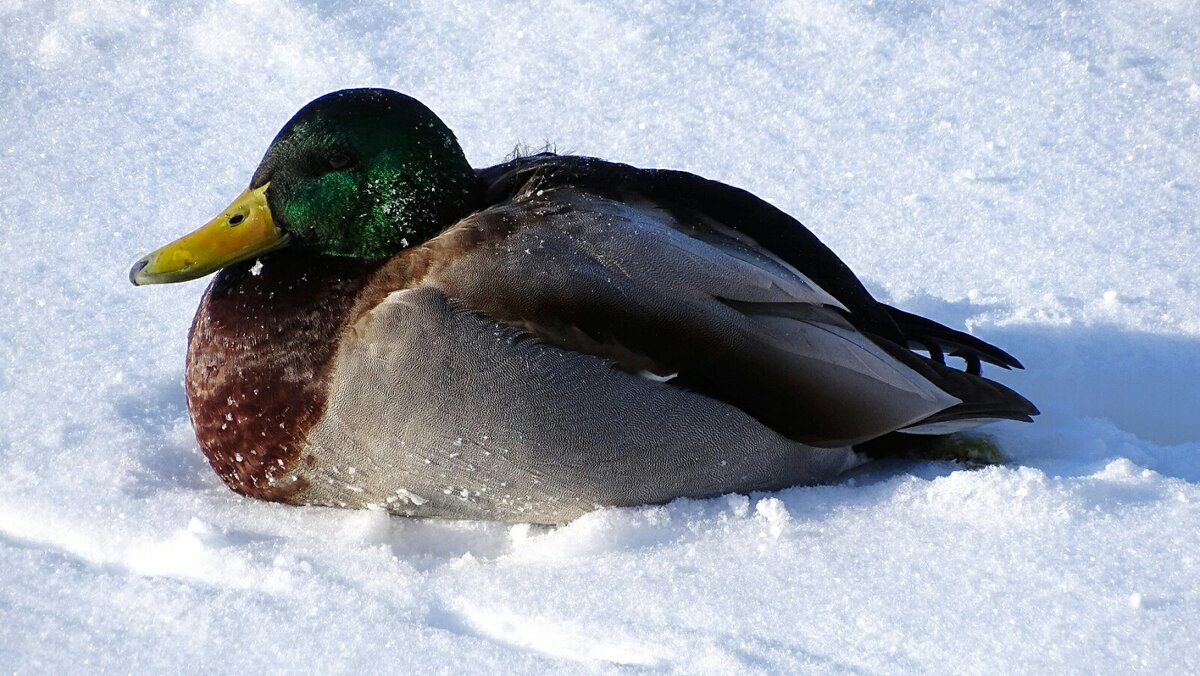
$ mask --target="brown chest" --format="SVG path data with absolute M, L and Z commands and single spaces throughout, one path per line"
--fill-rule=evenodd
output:
M 360 290 L 378 264 L 286 252 L 262 258 L 262 265 L 241 264 L 221 271 L 206 292 L 191 328 L 186 376 L 188 406 L 199 445 L 217 474 L 232 490 L 251 497 L 285 502 L 304 487 L 302 450 L 309 431 L 325 412 L 330 362 Z

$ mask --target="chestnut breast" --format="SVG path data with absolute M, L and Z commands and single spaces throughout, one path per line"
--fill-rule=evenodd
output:
M 261 258 L 261 264 L 242 263 L 221 271 L 207 289 L 191 327 L 186 372 L 186 391 L 189 410 L 199 445 L 217 474 L 233 491 L 255 498 L 285 502 L 305 485 L 301 463 L 313 463 L 316 459 L 301 457 L 307 433 L 325 412 L 329 364 L 362 289 L 380 263 L 304 254 L 290 251 Z

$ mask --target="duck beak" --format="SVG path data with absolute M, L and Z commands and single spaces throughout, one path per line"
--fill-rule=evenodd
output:
M 131 268 L 129 278 L 134 285 L 181 282 L 199 278 L 227 266 L 287 246 L 290 237 L 276 226 L 265 196 L 269 183 L 255 189 L 248 189 L 240 195 L 217 217 L 199 229 L 143 257 Z

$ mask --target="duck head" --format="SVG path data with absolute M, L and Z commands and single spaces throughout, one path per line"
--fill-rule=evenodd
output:
M 476 177 L 452 132 L 431 110 L 413 98 L 385 89 L 350 89 L 327 94 L 304 106 L 282 129 L 271 144 L 247 188 L 219 216 L 197 230 L 141 258 L 129 272 L 134 285 L 184 281 L 199 278 L 227 266 L 286 247 L 297 247 L 322 254 L 380 260 L 429 239 L 470 212 L 476 200 Z

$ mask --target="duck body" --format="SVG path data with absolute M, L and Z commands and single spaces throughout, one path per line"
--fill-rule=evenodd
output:
M 1018 394 L 977 374 L 980 361 L 1019 367 L 1015 359 L 987 343 L 875 301 L 848 268 L 800 223 L 746 192 L 682 172 L 647 170 L 586 158 L 543 154 L 476 172 L 478 200 L 469 214 L 423 242 L 378 260 L 283 249 L 221 269 L 204 296 L 190 334 L 186 383 L 188 404 L 201 448 L 221 478 L 239 494 L 295 504 L 383 508 L 402 515 L 560 523 L 602 506 L 635 505 L 828 481 L 865 460 L 859 448 L 908 432 L 942 432 L 996 418 L 1027 420 L 1037 409 Z M 945 366 L 943 354 L 962 356 L 970 373 Z
M 634 505 L 827 481 L 876 454 L 919 445 L 917 434 L 943 434 L 994 419 L 1029 420 L 1038 410 L 1018 394 L 980 375 L 983 362 L 1011 369 L 1020 363 L 994 345 L 876 301 L 841 260 L 796 220 L 745 191 L 682 172 L 644 169 L 588 158 L 542 154 L 475 171 L 446 124 L 416 99 L 384 89 L 355 89 L 326 94 L 304 107 L 279 131 L 243 194 L 207 225 L 139 259 L 129 273 L 134 285 L 179 282 L 217 273 L 204 295 L 190 333 L 186 379 L 188 405 L 200 447 L 224 483 L 243 495 L 293 504 L 383 508 L 404 515 L 558 523 L 598 507 Z M 946 355 L 964 359 L 965 371 L 947 366 Z

